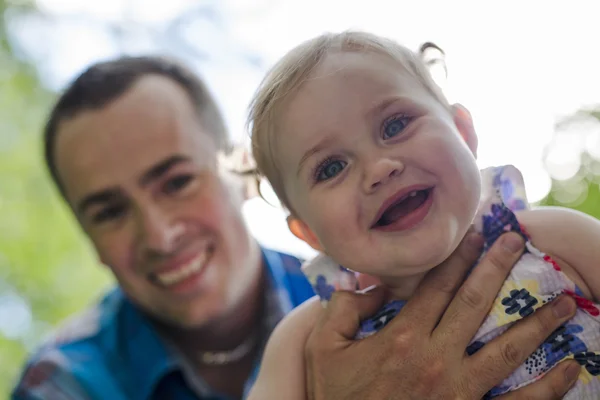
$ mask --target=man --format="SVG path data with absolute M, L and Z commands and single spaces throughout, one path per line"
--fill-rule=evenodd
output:
M 245 227 L 240 210 L 241 196 L 219 168 L 217 154 L 228 151 L 227 136 L 219 111 L 204 85 L 181 65 L 158 57 L 120 58 L 91 66 L 68 87 L 53 109 L 45 131 L 46 163 L 58 188 L 73 211 L 100 258 L 115 276 L 119 285 L 96 306 L 66 325 L 32 357 L 13 394 L 13 399 L 219 399 L 240 398 L 247 392 L 256 375 L 264 343 L 282 316 L 314 294 L 300 272 L 298 259 L 260 248 Z M 423 355 L 399 351 L 397 361 L 380 382 L 371 375 L 345 374 L 357 370 L 352 357 L 357 357 L 376 373 L 379 359 L 372 357 L 374 348 L 385 349 L 393 360 L 388 338 L 379 334 L 357 347 L 344 338 L 357 320 L 357 310 L 376 310 L 376 295 L 347 301 L 335 301 L 322 316 L 308 347 L 311 392 L 319 399 L 366 398 L 328 390 L 319 385 L 326 381 L 353 389 L 362 384 L 372 395 L 392 384 L 403 384 L 408 399 L 413 389 L 404 384 L 427 382 L 420 368 L 401 368 L 421 361 Z M 472 262 L 458 255 L 423 285 L 438 285 L 447 278 L 454 286 L 443 283 L 445 298 L 436 300 L 439 309 L 426 319 L 421 315 L 404 315 L 403 325 L 422 332 L 450 301 L 461 274 L 444 275 L 442 271 L 464 271 Z M 498 372 L 482 379 L 470 369 L 462 368 L 452 359 L 443 359 L 439 377 L 447 379 L 459 373 L 469 376 L 484 392 L 501 381 L 507 367 L 500 347 L 490 346 L 488 367 Z M 529 337 L 536 320 L 530 319 L 530 324 L 513 330 L 512 337 L 521 339 L 514 347 L 522 353 L 531 350 L 553 331 L 553 323 L 542 325 L 533 339 Z M 480 288 L 485 283 L 502 285 L 503 276 L 477 273 L 467 281 Z M 477 317 L 469 304 L 454 303 L 448 312 Z M 418 345 L 429 353 L 441 347 L 424 335 Z M 429 307 L 434 295 L 413 300 L 412 309 Z M 568 383 L 540 381 L 539 389 L 566 388 Z M 510 255 L 498 251 L 495 257 L 509 267 L 514 261 Z M 322 358 L 326 353 L 337 363 L 334 370 Z M 483 261 L 477 271 L 490 271 L 493 267 Z M 455 331 L 450 327 L 437 333 L 442 337 Z M 462 334 L 475 333 L 476 324 Z
M 264 343 L 277 321 L 295 306 L 314 294 L 300 272 L 298 259 L 260 248 L 248 233 L 240 212 L 242 197 L 218 169 L 217 154 L 228 151 L 228 140 L 223 120 L 211 95 L 194 75 L 176 63 L 158 58 L 125 58 L 93 65 L 72 83 L 54 107 L 45 131 L 46 163 L 55 182 L 93 244 L 102 263 L 110 268 L 120 285 L 97 306 L 57 333 L 57 338 L 34 357 L 15 392 L 16 398 L 60 398 L 58 392 L 69 398 L 119 399 L 142 398 L 240 398 L 247 389 Z

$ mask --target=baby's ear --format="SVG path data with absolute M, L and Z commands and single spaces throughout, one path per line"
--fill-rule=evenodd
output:
M 451 106 L 454 120 L 454 122 L 461 136 L 475 157 L 477 156 L 478 139 L 473 125 L 473 121 L 470 112 L 463 106 L 459 104 L 455 104 Z
M 291 215 L 286 218 L 290 230 L 296 237 L 305 242 L 309 245 L 314 249 L 318 251 L 322 251 L 322 247 L 316 235 L 308 226 L 305 222 Z

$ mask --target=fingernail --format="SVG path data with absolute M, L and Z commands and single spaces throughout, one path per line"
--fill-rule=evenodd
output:
M 581 368 L 577 363 L 573 362 L 566 368 L 565 373 L 565 378 L 567 382 L 572 384 L 573 383 L 577 380 L 581 370 Z
M 570 316 L 573 310 L 574 306 L 573 301 L 571 301 L 566 297 L 561 297 L 553 302 L 553 312 L 556 317 L 561 319 Z
M 523 248 L 523 240 L 519 235 L 515 234 L 508 234 L 503 237 L 503 244 L 505 248 L 509 251 L 513 253 L 515 253 L 519 251 Z

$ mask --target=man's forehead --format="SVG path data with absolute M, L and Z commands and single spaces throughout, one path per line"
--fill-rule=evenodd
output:
M 83 112 L 71 119 L 62 122 L 59 127 L 55 151 L 57 169 L 66 191 L 75 197 L 85 196 L 88 191 L 132 181 L 160 161 L 176 155 L 189 155 L 191 159 L 210 161 L 216 157 L 212 137 L 203 131 L 193 107 L 185 95 L 180 99 L 174 98 L 170 101 L 149 101 L 139 94 L 132 96 L 124 96 L 103 109 Z M 169 93 L 162 93 L 168 99 Z

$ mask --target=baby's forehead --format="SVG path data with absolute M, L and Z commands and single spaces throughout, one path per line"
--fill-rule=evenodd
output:
M 389 57 L 370 52 L 337 52 L 325 57 L 322 61 L 295 90 L 289 92 L 277 112 L 279 129 L 275 130 L 281 134 L 294 127 L 312 125 L 318 121 L 335 120 L 339 118 L 357 117 L 356 112 L 366 113 L 369 109 L 400 99 L 407 105 L 412 102 L 417 103 L 432 100 L 429 92 L 419 78 Z
M 317 79 L 325 79 L 340 74 L 347 74 L 351 72 L 355 74 L 370 74 L 377 70 L 386 69 L 391 73 L 409 81 L 420 82 L 421 78 L 416 75 L 412 70 L 411 61 L 400 55 L 395 56 L 372 49 L 365 49 L 360 51 L 328 51 L 308 76 L 307 80 Z
M 338 52 L 327 55 L 316 67 L 297 89 L 289 94 L 288 106 L 296 106 L 300 103 L 311 103 L 315 100 L 328 97 L 334 98 L 336 94 L 346 97 L 362 96 L 372 101 L 378 101 L 384 97 L 401 96 L 408 99 L 412 98 L 416 100 L 430 94 L 422 78 L 397 60 L 385 55 L 370 51 L 368 52 Z M 303 101 L 297 101 L 299 97 L 304 97 Z

